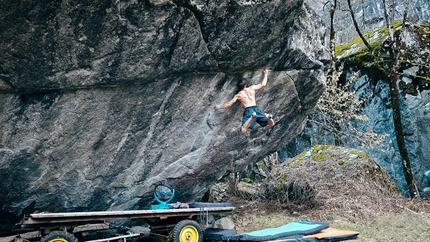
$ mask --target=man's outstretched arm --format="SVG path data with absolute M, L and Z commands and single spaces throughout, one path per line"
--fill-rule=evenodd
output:
M 258 84 L 252 85 L 248 88 L 254 89 L 252 90 L 257 90 L 262 88 L 266 86 L 267 85 L 268 75 L 268 70 L 266 69 L 263 70 L 263 75 L 260 83 Z
M 237 100 L 236 94 L 233 99 L 232 99 L 226 103 L 222 105 L 217 105 L 216 104 L 215 109 L 225 109 L 231 107 Z

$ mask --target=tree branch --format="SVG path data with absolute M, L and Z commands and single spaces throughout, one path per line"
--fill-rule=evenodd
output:
M 360 30 L 357 22 L 355 18 L 355 14 L 353 10 L 351 5 L 351 1 L 350 0 L 346 1 L 348 2 L 349 11 L 350 11 L 354 26 L 358 34 L 367 48 L 371 51 L 372 49 L 370 45 L 364 37 Z

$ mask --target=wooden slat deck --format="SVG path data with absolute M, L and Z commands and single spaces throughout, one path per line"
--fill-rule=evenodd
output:
M 56 213 L 48 213 L 30 214 L 29 216 L 25 217 L 22 223 L 22 227 L 38 227 L 44 225 L 69 224 L 78 224 L 92 222 L 99 222 L 107 220 L 136 219 L 141 219 L 156 218 L 165 219 L 171 217 L 179 217 L 190 218 L 197 215 L 206 214 L 218 214 L 229 213 L 233 211 L 235 207 L 207 207 L 203 208 L 186 208 L 176 209 L 154 210 L 137 210 L 115 211 L 78 212 Z

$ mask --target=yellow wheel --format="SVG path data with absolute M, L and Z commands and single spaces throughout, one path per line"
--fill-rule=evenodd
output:
M 185 226 L 180 232 L 179 237 L 179 241 L 198 241 L 199 235 L 198 231 L 197 230 L 194 226 Z
M 54 238 L 48 241 L 51 242 L 67 242 L 69 241 L 63 238 Z
M 63 231 L 54 231 L 45 236 L 41 239 L 41 242 L 75 242 L 79 241 L 71 234 Z
M 198 223 L 192 220 L 183 220 L 174 226 L 172 233 L 172 241 L 175 242 L 202 242 L 203 238 L 202 233 L 202 231 Z

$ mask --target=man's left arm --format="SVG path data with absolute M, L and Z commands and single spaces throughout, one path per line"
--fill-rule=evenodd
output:
M 231 107 L 237 100 L 237 96 L 235 95 L 233 99 L 232 99 L 228 102 L 222 105 L 217 105 L 216 104 L 215 109 L 225 109 Z
M 268 71 L 269 70 L 265 69 L 263 71 L 263 76 L 260 83 L 255 85 L 251 85 L 250 88 L 254 90 L 257 90 L 262 88 L 266 86 L 267 85 L 268 75 Z

